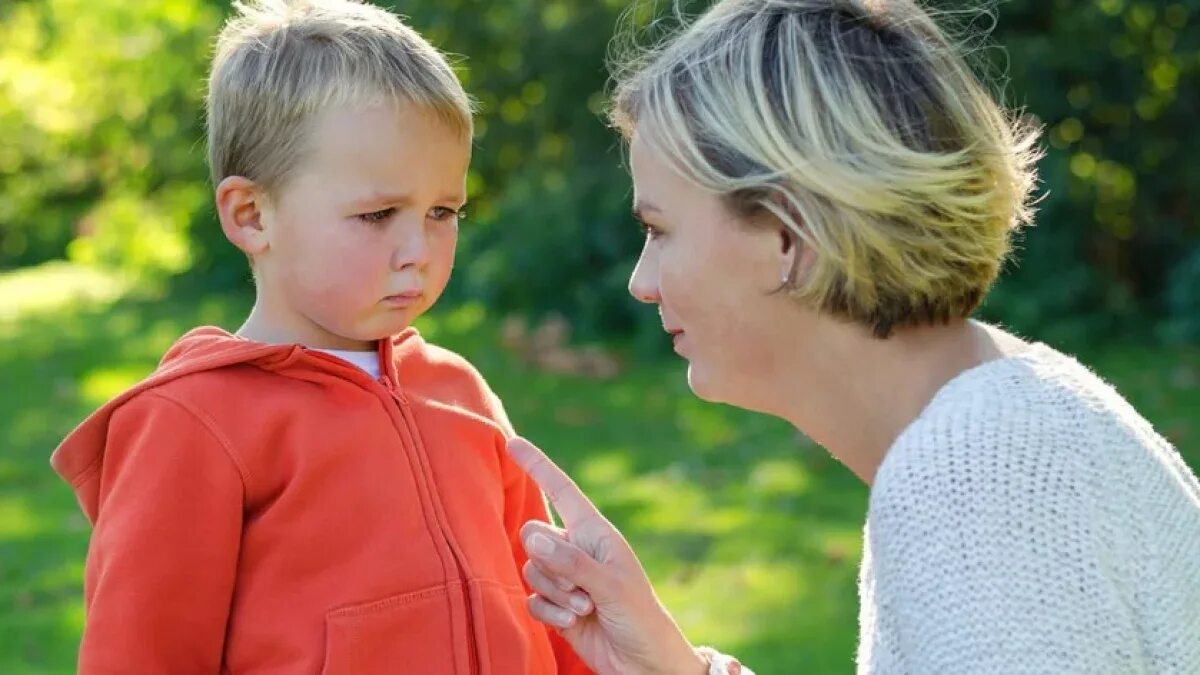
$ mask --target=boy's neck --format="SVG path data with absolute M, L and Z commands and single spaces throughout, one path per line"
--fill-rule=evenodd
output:
M 286 321 L 275 317 L 257 301 L 248 317 L 236 333 L 239 337 L 267 344 L 297 344 L 309 348 L 327 350 L 369 352 L 377 350 L 377 341 L 357 341 L 330 333 L 308 320 Z M 293 326 L 293 323 L 305 324 Z

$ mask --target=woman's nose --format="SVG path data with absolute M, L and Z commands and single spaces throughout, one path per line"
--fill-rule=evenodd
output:
M 628 288 L 630 294 L 638 301 L 649 304 L 657 304 L 661 301 L 658 285 L 658 275 L 657 264 L 651 260 L 643 253 L 636 266 L 631 277 Z

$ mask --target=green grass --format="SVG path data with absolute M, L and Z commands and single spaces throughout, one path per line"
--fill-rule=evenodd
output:
M 698 401 L 686 390 L 682 365 L 673 359 L 638 363 L 615 380 L 602 381 L 533 372 L 497 345 L 498 322 L 476 305 L 438 311 L 421 323 L 426 336 L 473 359 L 503 398 L 517 427 L 553 454 L 629 537 L 667 603 L 694 641 L 713 643 L 738 654 L 761 673 L 851 673 L 858 603 L 854 586 L 867 491 L 843 468 L 780 421 Z M 80 582 L 89 529 L 69 490 L 51 471 L 46 460 L 59 439 L 96 406 L 151 370 L 162 352 L 186 329 L 205 322 L 235 328 L 250 303 L 246 296 L 218 296 L 197 300 L 170 300 L 124 295 L 125 286 L 101 275 L 59 265 L 0 276 L 0 382 L 0 425 L 7 441 L 0 462 L 0 673 L 20 674 L 70 673 L 83 620 Z M 1164 350 L 1133 346 L 1096 346 L 1085 357 L 1185 452 L 1192 467 L 1200 463 L 1200 350 Z

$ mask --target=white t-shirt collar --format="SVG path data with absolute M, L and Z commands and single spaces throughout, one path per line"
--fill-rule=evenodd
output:
M 379 379 L 381 375 L 379 356 L 376 351 L 356 351 L 323 349 L 317 350 L 326 353 L 346 361 L 358 367 L 367 373 L 374 379 Z

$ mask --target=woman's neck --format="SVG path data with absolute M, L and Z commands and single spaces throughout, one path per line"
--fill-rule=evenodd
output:
M 893 442 L 910 423 L 916 419 L 941 388 L 958 374 L 981 364 L 1019 350 L 1024 343 L 998 329 L 970 321 L 959 321 L 944 325 L 899 330 L 886 340 L 875 339 L 867 331 L 849 325 L 831 326 L 814 346 L 820 346 L 795 362 L 796 372 L 782 376 L 780 383 L 788 383 L 791 394 L 779 397 L 783 407 L 778 413 L 826 449 L 868 485 L 872 485 L 876 472 Z

